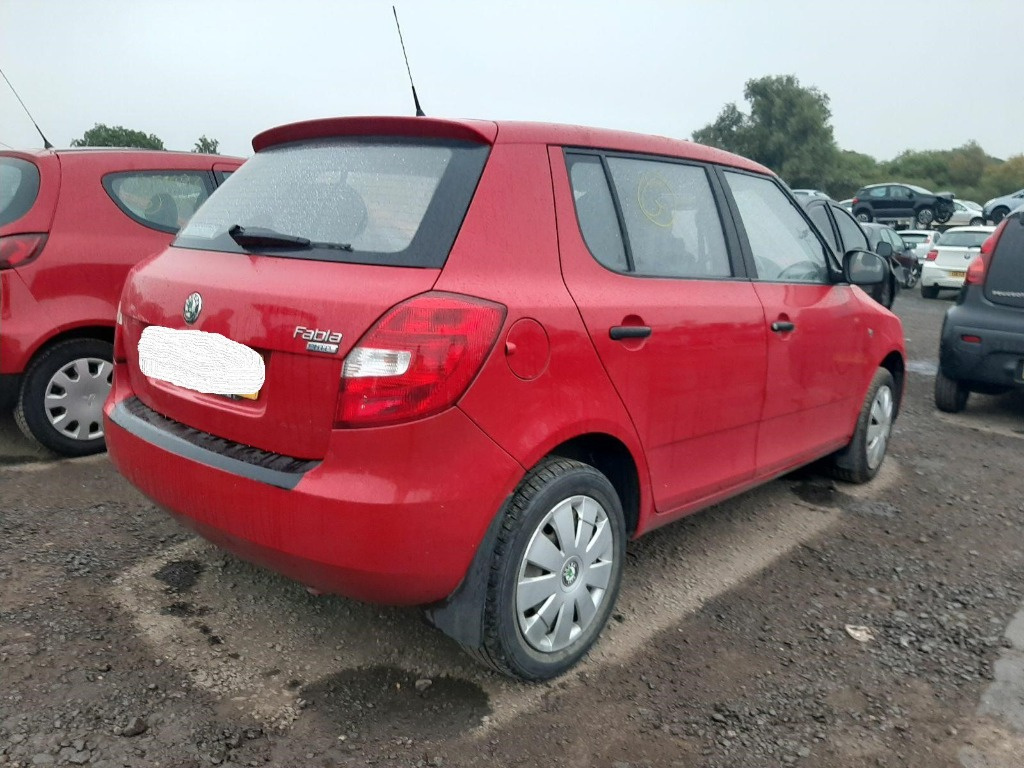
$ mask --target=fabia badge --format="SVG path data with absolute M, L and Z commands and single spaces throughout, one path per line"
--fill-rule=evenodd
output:
M 330 329 L 324 330 L 317 328 L 309 328 L 300 325 L 295 327 L 292 338 L 300 338 L 308 343 L 306 347 L 307 351 L 329 354 L 337 354 L 343 333 L 335 332 Z
M 202 309 L 202 296 L 197 292 L 193 292 L 185 300 L 183 311 L 183 317 L 186 323 L 191 325 L 195 323 Z

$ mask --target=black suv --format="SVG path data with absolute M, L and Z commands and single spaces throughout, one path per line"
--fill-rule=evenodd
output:
M 1024 213 L 1016 212 L 1006 218 L 982 246 L 980 254 L 970 264 L 956 304 L 947 311 L 941 332 L 939 369 L 935 383 L 935 403 L 941 411 L 958 412 L 964 409 L 970 392 L 998 394 L 1024 386 Z
M 952 193 L 944 192 L 936 194 L 915 185 L 890 183 L 869 185 L 859 189 L 852 201 L 852 211 L 857 220 L 862 222 L 912 220 L 922 227 L 928 227 L 934 223 L 943 224 L 949 221 L 955 210 Z
M 904 269 L 894 253 L 893 242 L 900 239 L 896 236 L 891 241 L 874 232 L 866 231 L 870 225 L 860 225 L 843 206 L 828 198 L 820 197 L 798 197 L 813 222 L 840 259 L 848 251 L 858 249 L 873 251 L 888 262 L 890 273 L 887 280 L 871 286 L 862 287 L 875 301 L 890 309 L 900 286 L 909 287 L 908 281 L 913 277 L 915 283 L 918 272 Z

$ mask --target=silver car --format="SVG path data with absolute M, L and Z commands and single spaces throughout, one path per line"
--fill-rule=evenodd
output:
M 1013 193 L 992 199 L 986 202 L 983 208 L 983 217 L 988 221 L 997 224 L 1010 212 L 1024 204 L 1024 188 Z
M 900 230 L 899 234 L 906 244 L 911 245 L 920 263 L 925 261 L 928 253 L 934 248 L 941 238 L 941 233 L 936 230 L 908 230 Z

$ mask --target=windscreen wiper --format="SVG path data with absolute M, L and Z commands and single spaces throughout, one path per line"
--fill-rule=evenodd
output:
M 307 250 L 315 248 L 323 248 L 352 251 L 352 244 L 346 243 L 316 242 L 304 237 L 280 233 L 268 228 L 254 227 L 246 227 L 236 224 L 228 229 L 228 234 L 236 243 L 244 248 Z

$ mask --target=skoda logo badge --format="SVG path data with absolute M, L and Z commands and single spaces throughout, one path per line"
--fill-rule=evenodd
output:
M 183 311 L 183 317 L 186 323 L 191 324 L 195 323 L 202 309 L 202 297 L 197 291 L 189 295 L 185 301 Z

